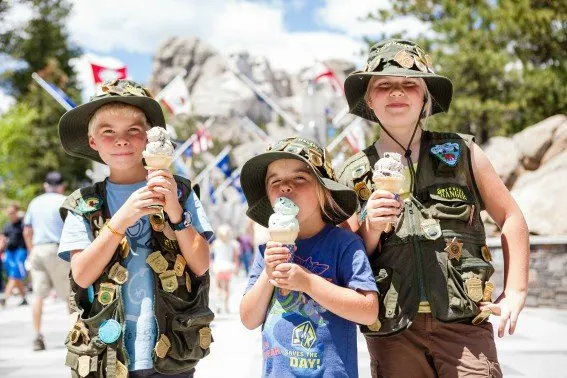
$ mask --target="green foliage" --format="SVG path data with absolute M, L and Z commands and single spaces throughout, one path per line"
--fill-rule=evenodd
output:
M 57 126 L 64 109 L 47 92 L 32 81 L 31 72 L 38 72 L 44 79 L 54 83 L 71 95 L 77 95 L 78 91 L 75 85 L 74 74 L 68 63 L 69 59 L 77 55 L 77 51 L 69 47 L 65 30 L 65 21 L 70 9 L 65 1 L 49 0 L 20 0 L 32 8 L 33 14 L 32 19 L 23 27 L 5 31 L 0 37 L 0 49 L 14 59 L 25 63 L 24 67 L 13 71 L 5 71 L 2 75 L 2 85 L 16 97 L 17 104 L 0 117 L 0 196 L 3 200 L 15 199 L 26 205 L 29 200 L 43 191 L 42 184 L 46 173 L 51 170 L 60 170 L 71 189 L 78 186 L 78 182 L 85 179 L 85 170 L 89 164 L 88 160 L 74 158 L 67 156 L 60 145 Z M 0 17 L 5 9 L 0 8 Z
M 481 143 L 491 136 L 512 134 L 547 117 L 567 111 L 567 48 L 567 3 L 560 1 L 530 0 L 400 0 L 393 3 L 392 9 L 388 11 L 381 10 L 369 15 L 369 19 L 381 22 L 389 21 L 401 16 L 412 16 L 429 25 L 430 31 L 416 39 L 432 56 L 436 72 L 448 77 L 454 82 L 453 102 L 448 115 L 433 117 L 429 124 L 430 129 L 458 131 L 475 134 Z

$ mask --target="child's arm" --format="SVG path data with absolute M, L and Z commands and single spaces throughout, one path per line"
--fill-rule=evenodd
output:
M 504 261 L 504 291 L 493 304 L 487 305 L 480 309 L 488 308 L 496 315 L 500 314 L 500 321 L 498 333 L 500 337 L 504 336 L 506 324 L 510 320 L 509 334 L 513 334 L 517 322 L 518 316 L 524 305 L 527 294 L 529 255 L 528 227 L 521 210 L 479 146 L 474 143 L 471 152 L 472 167 L 479 191 L 488 213 L 501 229 L 501 239 Z
M 255 261 L 253 269 L 261 269 L 261 273 L 259 274 L 258 278 L 250 290 L 243 296 L 240 306 L 240 314 L 241 320 L 244 326 L 249 329 L 254 329 L 261 325 L 264 321 L 269 303 L 273 293 L 274 287 L 268 282 L 273 273 L 274 269 L 277 265 L 288 261 L 289 257 L 289 252 L 287 248 L 283 247 L 281 243 L 271 242 L 267 242 L 264 254 L 264 262 Z M 265 264 L 264 268 L 261 267 Z
M 397 222 L 397 219 L 401 212 L 402 204 L 399 200 L 396 200 L 394 194 L 381 190 L 376 190 L 371 195 L 366 205 L 367 215 L 364 221 L 358 230 L 358 234 L 363 238 L 367 253 L 370 257 L 376 251 L 379 244 L 381 235 L 389 224 Z
M 301 291 L 307 294 L 323 307 L 341 317 L 356 323 L 370 325 L 376 321 L 378 314 L 378 302 L 377 293 L 373 291 L 356 290 L 339 286 L 328 281 L 324 278 L 310 272 L 306 269 L 296 264 L 289 263 L 279 264 L 273 274 L 274 279 L 269 281 L 275 286 L 290 290 Z
M 114 254 L 118 245 L 123 238 L 128 227 L 136 223 L 139 218 L 143 216 L 158 212 L 160 210 L 153 208 L 147 208 L 151 205 L 163 205 L 163 201 L 156 198 L 156 194 L 150 191 L 146 186 L 135 191 L 113 216 L 108 223 L 110 227 L 103 227 L 98 235 L 87 248 L 81 251 L 75 250 L 71 252 L 71 268 L 74 280 L 81 287 L 86 288 L 92 284 L 102 273 Z
M 188 227 L 179 231 L 175 231 L 176 236 L 181 252 L 189 267 L 196 276 L 200 276 L 206 273 L 209 268 L 210 260 L 210 247 L 208 241 L 197 231 L 195 227 Z M 171 172 L 166 170 L 157 170 L 148 172 L 148 180 L 147 187 L 164 197 L 164 211 L 168 214 L 169 220 L 173 223 L 178 223 L 182 220 L 183 208 L 179 203 L 177 195 L 177 184 Z

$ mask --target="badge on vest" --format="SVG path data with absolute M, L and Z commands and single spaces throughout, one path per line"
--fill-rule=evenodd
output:
M 171 343 L 169 339 L 165 334 L 161 334 L 159 339 L 154 349 L 156 354 L 158 358 L 164 358 L 169 350 L 171 346 Z
M 109 278 L 116 282 L 116 283 L 121 285 L 125 283 L 127 281 L 128 277 L 128 270 L 122 266 L 119 262 L 116 262 L 111 268 L 108 274 Z
M 171 270 L 166 270 L 166 271 L 160 274 L 159 277 L 161 281 L 163 290 L 171 293 L 175 291 L 178 287 L 178 283 L 177 278 L 175 271 Z
M 168 267 L 168 263 L 167 261 L 163 256 L 160 251 L 156 251 L 152 253 L 147 257 L 146 261 L 150 266 L 155 273 L 160 274 L 166 271 Z
M 117 341 L 122 333 L 122 329 L 120 323 L 113 319 L 108 319 L 101 323 L 99 327 L 98 333 L 100 340 L 107 344 L 111 344 Z
M 191 293 L 192 290 L 191 285 L 191 280 L 190 276 L 186 271 L 185 274 L 185 282 L 188 293 Z
M 426 238 L 430 240 L 435 240 L 439 238 L 442 234 L 440 224 L 438 219 L 424 219 L 421 223 L 421 229 L 425 238 Z
M 368 200 L 371 194 L 371 192 L 365 182 L 359 182 L 355 184 L 354 189 L 358 196 L 361 200 L 366 201 Z
M 114 299 L 116 288 L 115 290 L 115 285 L 111 283 L 101 283 L 99 287 L 98 300 L 101 304 L 105 305 L 105 306 L 112 302 Z
M 454 237 L 451 241 L 447 241 L 446 243 L 446 247 L 443 251 L 447 252 L 448 256 L 449 259 L 453 259 L 460 260 L 460 259 L 462 255 L 462 249 L 463 243 L 458 241 L 456 237 Z
M 475 277 L 471 277 L 465 281 L 465 286 L 467 294 L 471 300 L 475 302 L 479 302 L 483 299 L 483 295 L 482 282 L 479 278 Z
M 372 331 L 377 332 L 379 331 L 382 325 L 378 318 L 373 324 L 367 326 L 368 329 Z
M 115 375 L 116 373 L 116 378 L 127 378 L 128 376 L 128 370 L 126 366 L 118 360 L 116 360 L 116 368 Z
M 79 376 L 84 377 L 85 377 L 90 374 L 91 361 L 91 357 L 87 355 L 84 355 L 79 357 L 78 362 L 78 372 Z
M 102 207 L 103 202 L 102 198 L 92 196 L 94 197 L 89 197 L 85 199 L 81 198 L 78 203 L 77 208 L 80 211 L 85 214 L 93 213 L 94 212 L 98 210 Z
M 488 246 L 485 245 L 481 247 L 481 251 L 483 259 L 487 262 L 491 262 L 492 260 L 492 256 Z
M 460 147 L 458 143 L 452 142 L 448 142 L 441 145 L 435 145 L 431 147 L 430 152 L 442 162 L 451 167 L 454 167 L 458 162 L 460 155 Z
M 199 344 L 202 349 L 207 349 L 210 345 L 212 342 L 212 333 L 210 328 L 208 327 L 204 327 L 199 330 Z

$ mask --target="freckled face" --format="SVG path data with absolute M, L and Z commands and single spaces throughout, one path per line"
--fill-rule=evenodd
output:
M 142 153 L 145 148 L 147 142 L 146 127 L 143 116 L 136 114 L 128 114 L 118 117 L 109 113 L 103 112 L 97 115 L 97 124 L 93 133 L 89 138 L 89 143 L 90 147 L 97 151 L 105 163 L 114 168 L 126 169 L 141 165 Z
M 312 220 L 316 220 L 320 222 L 322 218 L 321 211 L 317 197 L 317 180 L 308 165 L 299 160 L 293 159 L 282 159 L 272 162 L 268 167 L 266 178 L 266 188 L 269 200 L 273 206 L 277 197 L 285 197 L 291 199 L 299 208 L 299 212 L 297 218 L 300 224 Z

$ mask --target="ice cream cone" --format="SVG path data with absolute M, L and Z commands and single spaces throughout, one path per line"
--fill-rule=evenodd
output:
M 386 176 L 384 177 L 377 177 L 373 178 L 374 183 L 376 187 L 376 189 L 388 191 L 394 194 L 399 194 L 403 187 L 405 181 L 405 177 L 391 176 Z M 385 228 L 384 232 L 388 233 L 392 230 L 393 226 L 390 222 Z
M 144 151 L 143 154 L 147 169 L 168 169 L 173 161 L 173 156 L 167 155 L 161 155 L 151 154 Z
M 269 229 L 270 239 L 272 241 L 279 242 L 285 244 L 294 244 L 296 239 L 297 239 L 298 234 L 298 230 L 275 229 Z

